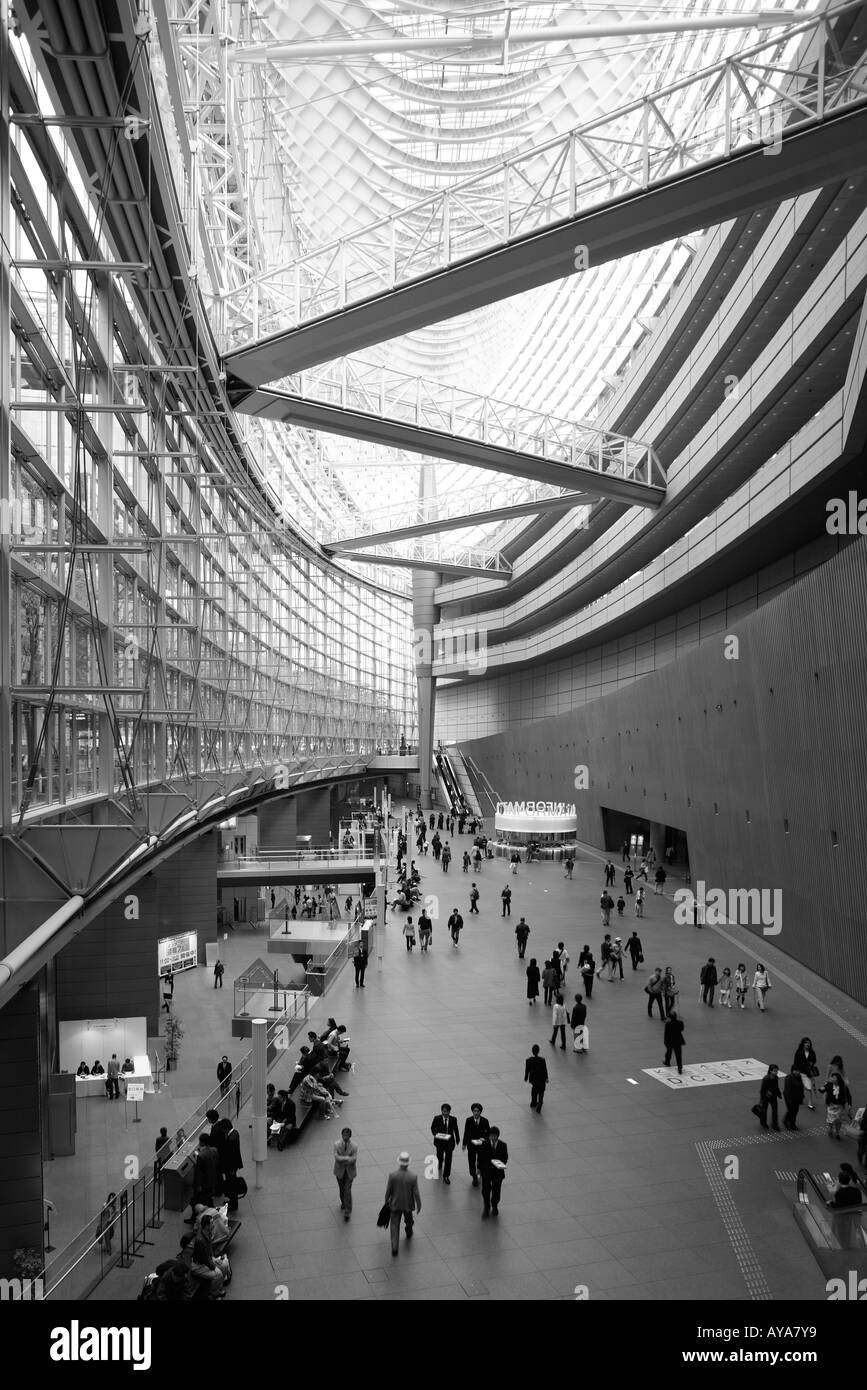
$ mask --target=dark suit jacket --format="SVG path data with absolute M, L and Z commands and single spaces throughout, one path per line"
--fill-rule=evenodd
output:
M 222 1082 L 226 1078 L 231 1076 L 232 1070 L 232 1064 L 229 1062 L 224 1063 L 220 1062 L 217 1067 L 217 1075 L 218 1081 Z
M 495 1144 L 488 1138 L 479 1148 L 479 1164 L 483 1169 L 491 1167 L 492 1160 L 496 1159 L 504 1163 L 508 1163 L 508 1151 L 506 1143 L 498 1139 Z M 500 1172 L 503 1170 L 494 1170 Z
M 587 1016 L 587 1006 L 583 1002 L 580 1004 L 575 1004 L 572 1010 L 570 1022 L 572 1029 L 585 1024 Z
M 431 1125 L 431 1132 L 434 1137 L 435 1143 L 451 1143 L 453 1147 L 458 1144 L 460 1140 L 458 1124 L 455 1117 L 450 1115 L 447 1121 L 440 1113 L 435 1116 Z
M 546 1085 L 548 1078 L 547 1063 L 543 1057 L 529 1056 L 525 1062 L 525 1082 L 529 1081 L 534 1086 Z
M 243 1168 L 239 1132 L 234 1129 L 224 1136 L 224 1144 L 221 1159 L 224 1170 L 229 1173 L 233 1173 Z
M 216 1194 L 220 1180 L 219 1164 L 217 1150 L 208 1144 L 198 1149 L 196 1155 L 193 1182 L 194 1190 L 205 1193 Z
M 472 1139 L 487 1139 L 490 1129 L 490 1123 L 483 1115 L 477 1122 L 472 1115 L 465 1120 L 462 1144 L 466 1148 Z

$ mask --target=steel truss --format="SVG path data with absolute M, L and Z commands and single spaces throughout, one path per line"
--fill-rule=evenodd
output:
M 428 434 L 432 432 L 518 454 L 662 489 L 660 502 L 666 485 L 665 474 L 650 445 L 581 421 L 568 421 L 528 408 L 402 373 L 389 368 L 343 358 L 339 362 L 292 376 L 279 383 L 281 390 L 305 402 L 319 401 L 344 410 L 379 417 L 386 426 L 393 421 Z M 276 390 L 272 393 L 260 391 L 236 398 L 236 410 L 256 412 L 262 403 L 283 399 Z M 593 477 L 581 476 L 581 484 L 592 492 Z M 404 434 L 403 447 L 411 447 Z M 382 443 L 391 442 L 384 432 Z
M 424 569 L 457 576 L 487 577 L 506 580 L 511 577 L 512 566 L 501 552 L 483 546 L 451 545 L 438 539 L 413 538 L 401 549 L 387 541 L 375 544 L 374 548 L 364 551 L 336 544 L 330 548 L 332 553 L 358 563 L 380 563 L 413 569 Z
M 446 490 L 442 498 L 420 498 L 415 501 L 358 518 L 365 529 L 357 535 L 336 537 L 329 543 L 342 552 L 372 545 L 384 540 L 394 540 L 501 521 L 508 518 L 550 510 L 567 510 L 580 507 L 587 516 L 595 500 L 590 494 L 555 488 L 549 484 L 528 481 L 509 488 L 509 503 L 504 503 L 503 488 L 493 483 L 482 486 Z
M 279 375 L 264 354 L 253 351 L 257 341 L 299 327 L 568 221 L 624 195 L 647 191 L 673 175 L 699 170 L 755 146 L 773 146 L 784 132 L 805 131 L 863 103 L 867 94 L 867 58 L 859 36 L 836 38 L 861 7 L 862 0 L 852 0 L 769 39 L 518 156 L 510 158 L 335 241 L 272 267 L 260 267 L 226 295 L 219 333 L 229 372 L 251 385 L 261 385 Z M 257 70 L 246 64 L 236 67 L 238 73 Z M 593 248 L 584 248 L 591 265 Z
M 218 379 L 217 357 L 198 287 L 205 277 L 205 245 L 199 245 L 201 277 L 178 213 L 149 64 L 157 45 L 132 0 L 118 0 L 100 9 L 107 41 L 77 63 L 53 49 L 42 26 L 47 7 L 23 0 L 16 13 L 24 35 L 11 46 L 8 98 L 15 113 L 3 199 L 13 222 L 3 250 L 13 393 L 3 400 L 11 460 L 0 525 L 12 599 L 0 637 L 11 662 L 3 677 L 13 755 L 3 761 L 2 829 L 68 817 L 82 798 L 122 796 L 125 813 L 143 834 L 151 822 L 155 785 L 183 786 L 193 801 L 206 778 L 212 798 L 255 767 L 333 754 L 343 763 L 412 731 L 415 705 L 407 602 L 330 565 L 289 519 L 282 477 L 264 478 L 240 437 Z M 221 249 L 246 265 L 247 247 L 225 197 Z M 36 70 L 54 108 L 66 113 L 48 138 L 35 93 Z

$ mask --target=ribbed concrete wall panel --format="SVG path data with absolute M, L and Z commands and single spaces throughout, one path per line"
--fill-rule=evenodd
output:
M 738 660 L 725 660 L 723 631 L 698 649 L 622 689 L 571 711 L 483 739 L 461 741 L 501 796 L 577 800 L 581 837 L 602 845 L 602 807 L 679 827 L 688 834 L 693 878 L 703 878 L 709 887 L 781 889 L 784 923 L 773 943 L 867 1004 L 867 943 L 863 907 L 867 800 L 867 540 L 858 540 L 725 632 L 734 632 L 740 643 Z M 587 792 L 573 790 L 572 767 L 587 763 L 592 785 Z M 756 926 L 756 956 L 761 959 L 762 929 Z M 769 569 L 760 583 L 777 578 Z

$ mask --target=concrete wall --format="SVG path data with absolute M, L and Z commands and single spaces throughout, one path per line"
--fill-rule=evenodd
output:
M 463 743 L 501 797 L 576 801 L 581 839 L 603 847 L 602 807 L 681 828 L 687 833 L 693 879 L 703 878 L 709 887 L 781 889 L 782 930 L 773 943 L 867 1005 L 867 962 L 863 926 L 863 829 L 867 821 L 867 624 L 867 540 L 860 539 L 727 631 L 740 639 L 737 659 L 726 659 L 725 634 L 618 691 L 556 717 L 509 729 L 507 733 Z M 589 768 L 589 790 L 575 790 L 573 769 L 582 764 Z
M 11 1257 L 16 1248 L 33 1247 L 41 1253 L 43 1241 L 43 1214 L 42 1159 L 40 1129 L 39 1038 L 39 1009 L 38 986 L 34 984 L 20 991 L 0 1013 L 0 1277 L 16 1274 Z
M 137 901 L 138 918 L 128 918 L 127 895 L 111 905 L 56 957 L 57 1018 L 61 1020 L 146 1016 L 149 1036 L 157 1035 L 160 1003 L 157 973 L 157 943 L 159 938 L 185 931 L 198 931 L 200 964 L 205 960 L 205 943 L 217 939 L 217 836 L 212 831 L 184 847 L 131 890 Z
M 264 853 L 269 850 L 296 850 L 297 823 L 296 800 L 294 796 L 288 795 L 265 803 L 258 808 L 258 842 L 260 851 Z
M 312 789 L 299 794 L 296 798 L 297 835 L 311 836 L 313 845 L 328 846 L 331 829 L 331 791 L 330 787 Z

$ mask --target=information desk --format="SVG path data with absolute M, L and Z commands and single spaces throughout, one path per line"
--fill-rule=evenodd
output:
M 122 1090 L 126 1083 L 131 1081 L 143 1083 L 146 1093 L 154 1093 L 153 1077 L 149 1058 L 145 1055 L 132 1057 L 135 1070 L 131 1073 L 120 1073 L 119 1082 Z M 107 1096 L 106 1088 L 107 1074 L 98 1076 L 76 1077 L 76 1097 Z
M 268 953 L 289 953 L 299 958 L 312 957 L 325 960 L 351 934 L 351 924 L 344 920 L 329 921 L 313 919 L 300 919 L 294 920 L 290 918 L 287 931 L 284 922 L 272 919 L 267 946 Z

